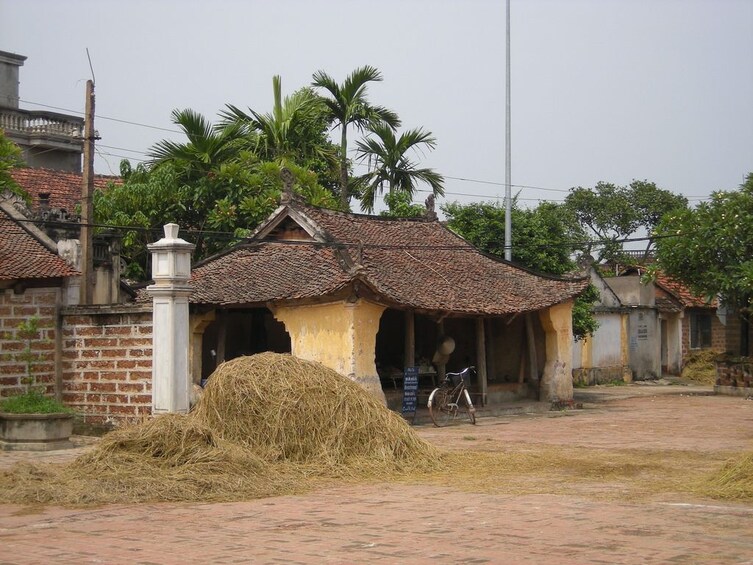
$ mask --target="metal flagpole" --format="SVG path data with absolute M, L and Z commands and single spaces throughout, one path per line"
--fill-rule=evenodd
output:
M 511 193 L 511 104 L 510 71 L 510 0 L 506 0 L 506 156 L 505 179 L 505 198 L 506 202 L 505 221 L 505 259 L 509 261 L 512 259 L 512 231 L 511 214 L 512 210 Z

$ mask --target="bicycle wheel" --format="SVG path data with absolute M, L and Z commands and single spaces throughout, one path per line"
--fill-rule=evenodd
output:
M 450 419 L 451 415 L 447 400 L 447 390 L 441 387 L 433 390 L 429 397 L 428 403 L 427 404 L 432 421 L 436 427 L 441 427 L 447 424 Z
M 467 390 L 463 390 L 464 394 L 466 403 L 466 409 L 467 413 L 470 423 L 475 425 L 476 421 L 475 410 L 471 400 L 470 395 Z

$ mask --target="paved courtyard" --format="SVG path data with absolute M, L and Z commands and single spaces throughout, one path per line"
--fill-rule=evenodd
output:
M 0 506 L 0 563 L 377 563 L 440 563 L 655 564 L 676 563 L 753 564 L 753 503 L 731 503 L 672 495 L 633 501 L 572 494 L 494 494 L 462 492 L 449 476 L 445 485 L 381 484 L 336 487 L 301 495 L 222 504 L 148 504 L 79 508 Z M 753 400 L 702 395 L 709 389 L 635 386 L 577 391 L 585 409 L 561 414 L 548 413 L 480 418 L 476 428 L 466 424 L 440 429 L 420 424 L 416 429 L 427 439 L 455 449 L 467 448 L 469 436 L 489 450 L 529 441 L 532 445 L 581 446 L 601 449 L 639 447 L 661 450 L 699 451 L 708 454 L 753 450 Z M 39 455 L 0 452 L 1 468 L 21 459 L 66 460 L 87 447 Z

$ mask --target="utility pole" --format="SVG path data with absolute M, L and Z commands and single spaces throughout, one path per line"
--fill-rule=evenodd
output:
M 88 80 L 86 86 L 85 122 L 84 135 L 84 161 L 82 187 L 80 244 L 81 248 L 81 267 L 80 304 L 85 305 L 93 303 L 93 251 L 92 236 L 93 206 L 94 172 L 93 164 L 94 160 L 94 145 L 95 141 L 94 118 L 95 107 L 94 80 Z
M 512 212 L 511 191 L 511 113 L 510 60 L 510 0 L 506 0 L 506 136 L 505 198 L 506 203 L 505 220 L 505 259 L 510 262 L 512 258 L 512 229 L 511 216 Z

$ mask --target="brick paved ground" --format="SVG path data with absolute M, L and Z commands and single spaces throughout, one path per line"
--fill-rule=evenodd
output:
M 408 485 L 369 485 L 340 487 L 309 494 L 226 504 L 153 504 L 77 509 L 0 506 L 0 563 L 440 563 L 655 564 L 676 563 L 753 564 L 753 505 L 663 497 L 642 502 L 606 501 L 585 496 L 468 494 L 452 488 L 450 477 L 446 486 Z M 427 439 L 458 446 L 468 434 L 500 443 L 526 441 L 605 448 L 647 445 L 656 449 L 689 449 L 708 452 L 753 449 L 753 402 L 739 398 L 692 396 L 669 390 L 607 391 L 606 396 L 586 396 L 586 409 L 570 413 L 482 418 L 474 429 L 467 424 L 439 430 L 419 425 L 418 430 Z M 17 459 L 36 455 L 0 454 L 2 467 Z M 72 457 L 74 450 L 43 456 L 55 462 Z

